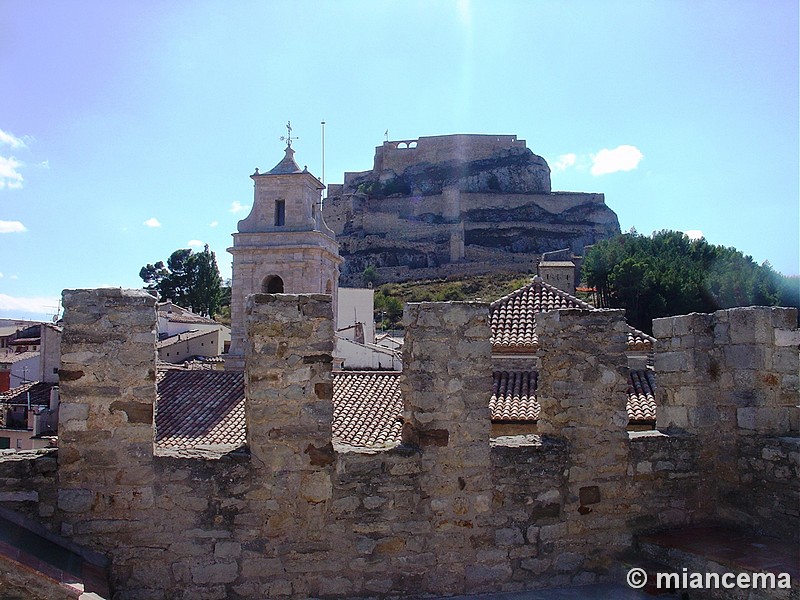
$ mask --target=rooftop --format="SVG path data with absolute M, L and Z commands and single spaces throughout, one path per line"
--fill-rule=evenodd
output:
M 243 373 L 193 370 L 170 370 L 158 374 L 158 398 L 156 412 L 156 446 L 168 448 L 189 448 L 209 446 L 239 447 L 245 444 L 244 387 Z M 385 371 L 334 372 L 332 438 L 337 445 L 354 448 L 386 449 L 399 445 L 402 427 L 403 401 L 399 383 L 401 373 Z M 494 371 L 491 397 L 487 398 L 493 422 L 535 423 L 540 418 L 540 406 L 536 398 L 537 371 Z M 627 406 L 629 421 L 633 424 L 652 424 L 655 420 L 654 375 L 649 369 L 629 373 Z
M 490 304 L 491 343 L 494 352 L 503 353 L 535 353 L 540 346 L 536 332 L 536 314 L 543 312 L 569 308 L 573 309 L 598 310 L 592 305 L 543 281 L 541 277 L 536 276 L 526 285 L 498 299 Z M 627 345 L 629 351 L 650 351 L 655 340 L 652 336 L 629 326 Z

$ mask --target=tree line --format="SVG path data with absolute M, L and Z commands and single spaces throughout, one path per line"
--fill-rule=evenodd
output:
M 593 289 L 595 305 L 601 308 L 625 308 L 628 322 L 641 330 L 652 332 L 652 318 L 699 312 L 710 312 L 725 308 L 756 305 L 800 307 L 800 281 L 797 276 L 787 277 L 774 270 L 768 262 L 759 265 L 751 258 L 735 248 L 709 244 L 704 238 L 693 240 L 681 232 L 664 230 L 647 237 L 632 231 L 598 243 L 586 253 L 582 266 L 583 283 Z

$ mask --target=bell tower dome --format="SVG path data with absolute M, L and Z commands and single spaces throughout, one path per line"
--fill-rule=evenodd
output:
M 233 234 L 233 247 L 227 249 L 233 256 L 231 310 L 231 345 L 225 369 L 240 370 L 244 367 L 244 312 L 246 296 L 255 293 L 320 293 L 333 295 L 333 314 L 336 315 L 340 257 L 334 233 L 323 221 L 321 207 L 321 193 L 326 187 L 305 168 L 301 169 L 295 162 L 290 123 L 284 157 L 276 166 L 266 173 L 260 173 L 258 169 L 250 176 L 254 183 L 254 200 L 250 214 L 238 223 L 237 232 Z

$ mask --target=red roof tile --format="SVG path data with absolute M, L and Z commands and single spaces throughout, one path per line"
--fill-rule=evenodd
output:
M 535 314 L 542 312 L 568 308 L 595 310 L 593 306 L 545 282 L 538 275 L 528 284 L 490 304 L 491 343 L 494 352 L 503 353 L 529 353 L 538 351 L 539 344 L 535 324 Z M 655 338 L 629 326 L 628 339 L 628 350 L 651 351 Z
M 492 332 L 491 341 L 494 352 L 535 352 L 538 348 L 538 340 L 535 327 L 535 317 L 536 313 L 566 308 L 594 309 L 591 305 L 545 282 L 537 275 L 530 283 L 495 301 L 490 304 L 490 323 Z
M 57 387 L 56 383 L 29 382 L 0 394 L 0 403 L 27 404 L 29 395 L 31 405 L 49 405 L 50 399 L 50 391 L 53 387 Z
M 535 421 L 539 419 L 540 407 L 535 395 L 538 374 L 534 371 L 494 371 L 493 376 L 493 389 L 489 404 L 493 421 Z
M 334 374 L 333 415 L 332 433 L 334 442 L 356 447 L 391 447 L 399 444 L 402 425 L 403 402 L 398 383 L 399 372 L 339 372 Z
M 237 447 L 245 444 L 244 382 L 243 373 L 201 370 L 172 370 L 159 373 L 157 381 L 158 392 L 155 418 L 156 424 L 156 445 L 160 447 L 181 448 L 214 445 Z
M 160 447 L 181 448 L 215 445 L 237 447 L 245 444 L 244 390 L 242 374 L 219 371 L 169 371 L 158 373 L 158 401 L 156 413 L 156 445 Z M 399 372 L 336 372 L 334 379 L 332 438 L 335 443 L 356 447 L 379 449 L 399 445 L 402 426 L 403 401 L 399 386 Z M 492 420 L 496 422 L 510 421 L 535 422 L 540 418 L 540 406 L 536 398 L 538 375 L 536 371 L 494 371 L 493 388 L 489 403 Z M 630 423 L 652 423 L 655 419 L 655 378 L 651 369 L 630 371 L 627 409 Z
M 656 389 L 655 374 L 651 369 L 644 369 L 640 370 L 630 370 L 628 382 L 629 383 L 627 409 L 630 422 L 655 422 L 656 416 L 655 387 Z

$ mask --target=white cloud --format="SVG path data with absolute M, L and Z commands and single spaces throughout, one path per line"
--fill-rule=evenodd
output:
M 196 239 L 192 239 L 187 242 L 187 246 L 191 248 L 200 248 L 204 247 L 205 243 L 201 241 Z
M 219 223 L 216 219 L 209 224 L 210 227 L 216 227 L 220 224 Z
M 154 217 L 151 217 L 151 218 L 143 222 L 144 225 L 151 228 L 156 228 L 161 227 L 161 223 Z
M 635 169 L 644 156 L 637 147 L 629 145 L 621 145 L 614 149 L 602 149 L 596 154 L 591 154 L 592 166 L 590 172 L 592 175 L 597 176 L 622 171 L 629 171 Z
M 8 221 L 0 220 L 0 233 L 14 233 L 23 232 L 27 231 L 26 227 L 19 221 Z
M 0 156 L 0 189 L 6 188 L 13 189 L 20 189 L 23 185 L 23 175 L 17 170 L 25 164 L 12 157 L 7 157 Z
M 231 204 L 230 213 L 236 214 L 250 209 L 250 205 L 242 205 L 239 201 L 235 201 Z
M 4 276 L 2 272 L 0 272 L 0 279 L 4 278 Z
M 689 239 L 694 240 L 698 240 L 704 237 L 703 231 L 699 230 L 687 230 L 683 232 Z
M 54 314 L 59 305 L 59 297 L 14 297 L 4 294 L 0 294 L 0 310 L 28 313 L 35 313 Z
M 0 144 L 8 145 L 13 149 L 22 148 L 26 148 L 27 146 L 24 140 L 13 135 L 0 129 Z
M 553 170 L 559 171 L 563 171 L 570 167 L 575 165 L 577 160 L 577 155 L 574 153 L 568 153 L 559 156 L 555 162 L 551 165 Z

